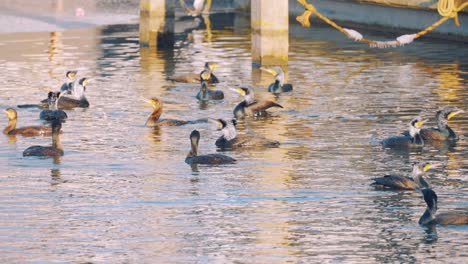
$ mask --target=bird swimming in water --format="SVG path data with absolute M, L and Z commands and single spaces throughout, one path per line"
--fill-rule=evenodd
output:
M 371 185 L 380 186 L 395 190 L 418 190 L 428 188 L 430 188 L 429 184 L 424 180 L 423 176 L 426 171 L 437 166 L 437 164 L 427 163 L 418 163 L 413 165 L 412 173 L 410 177 L 395 175 L 386 175 L 383 177 L 374 178 L 374 183 Z
M 70 93 L 73 89 L 74 83 L 76 79 L 77 71 L 67 71 L 66 74 L 67 81 L 66 82 L 62 84 L 60 91 L 63 93 L 67 91 L 70 91 Z
M 40 119 L 48 121 L 51 121 L 56 119 L 62 121 L 68 118 L 68 117 L 65 111 L 61 110 L 58 109 L 58 100 L 62 97 L 63 93 L 59 92 L 49 92 L 48 95 L 48 107 L 49 109 L 42 110 L 40 113 Z
M 260 147 L 271 147 L 269 148 L 277 147 L 281 144 L 278 141 L 270 140 L 260 136 L 256 135 L 238 135 L 235 127 L 236 123 L 235 119 L 226 121 L 228 120 L 219 119 L 213 120 L 209 120 L 216 123 L 219 131 L 220 129 L 224 134 L 216 140 L 215 145 L 222 149 L 235 149 L 239 148 Z
M 456 134 L 448 125 L 448 121 L 455 116 L 459 114 L 464 112 L 464 111 L 452 106 L 448 106 L 441 110 L 437 111 L 436 115 L 437 125 L 439 127 L 435 128 L 421 129 L 420 134 L 425 142 L 429 143 L 433 142 L 448 141 L 454 142 L 458 140 L 458 136 Z
M 197 99 L 202 101 L 215 100 L 220 100 L 224 99 L 224 95 L 223 91 L 219 90 L 211 90 L 208 86 L 208 81 L 210 77 L 210 75 L 205 71 L 200 72 L 201 85 L 200 89 L 196 97 Z
M 189 124 L 193 124 L 198 123 L 207 122 L 207 119 L 199 119 L 194 121 L 190 121 L 171 119 L 160 119 L 160 117 L 163 111 L 163 102 L 159 99 L 155 97 L 148 100 L 149 99 L 144 99 L 142 100 L 148 103 L 153 107 L 153 111 L 147 119 L 145 125 L 149 127 L 164 126 L 179 126 Z
M 200 138 L 200 134 L 198 130 L 193 130 L 190 135 L 191 146 L 191 150 L 184 161 L 188 164 L 228 164 L 235 163 L 236 160 L 228 156 L 221 154 L 212 154 L 198 155 L 198 146 Z
M 420 218 L 418 223 L 421 225 L 437 225 L 435 224 L 444 225 L 468 225 L 468 211 L 462 212 L 451 212 L 439 214 L 435 215 L 438 208 L 438 199 L 436 193 L 431 189 L 423 189 L 422 193 L 427 206 L 425 211 Z
M 188 73 L 190 74 L 180 75 L 169 79 L 176 82 L 187 83 L 200 83 L 201 81 L 200 74 L 196 73 Z M 204 68 L 202 72 L 210 76 L 207 79 L 208 84 L 212 84 L 219 83 L 219 79 L 215 76 L 213 72 L 218 65 L 218 63 L 214 62 L 206 62 Z
M 52 146 L 32 146 L 23 151 L 23 156 L 45 156 L 52 157 L 63 156 L 64 154 L 63 147 L 61 143 L 60 136 L 61 129 L 62 125 L 60 120 L 53 120 L 51 124 L 52 134 Z
M 73 85 L 73 89 L 67 93 L 72 95 L 70 97 L 66 96 L 62 96 L 58 101 L 58 108 L 63 109 L 69 109 L 77 107 L 83 108 L 87 108 L 90 105 L 85 95 L 85 93 L 87 86 L 91 80 L 92 79 L 86 78 L 81 78 L 78 82 L 77 84 Z
M 16 128 L 17 124 L 17 112 L 14 108 L 9 108 L 4 111 L 5 112 L 9 120 L 8 124 L 3 131 L 4 134 L 9 135 L 35 136 L 48 136 L 52 134 L 52 130 L 50 127 L 40 126 L 30 126 L 26 127 Z
M 275 82 L 269 85 L 268 88 L 268 92 L 275 93 L 289 92 L 293 90 L 293 88 L 292 84 L 286 83 L 284 83 L 285 79 L 285 74 L 281 67 L 277 66 L 270 68 L 260 67 L 260 71 L 261 70 L 265 71 L 273 75 L 275 79 Z
M 421 127 L 428 121 L 424 120 L 420 117 L 414 117 L 409 124 L 409 134 L 405 134 L 388 138 L 381 142 L 384 148 L 390 148 L 399 149 L 406 148 L 421 147 L 424 145 L 424 141 L 420 134 Z
M 246 116 L 262 116 L 267 114 L 266 110 L 272 107 L 276 107 L 283 108 L 280 104 L 267 100 L 259 101 L 255 99 L 254 93 L 251 88 L 240 87 L 240 88 L 231 89 L 244 96 L 244 100 L 241 102 L 234 108 L 233 113 L 236 118 L 242 118 Z
M 66 94 L 71 94 L 73 91 L 76 79 L 77 71 L 67 71 L 66 74 L 67 81 L 66 82 L 62 84 L 60 91 L 63 95 Z M 49 97 L 41 101 L 42 104 L 47 104 L 48 106 L 49 101 Z M 26 105 L 21 105 L 24 106 Z

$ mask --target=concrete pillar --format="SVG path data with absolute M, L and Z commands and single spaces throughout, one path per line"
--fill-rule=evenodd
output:
M 278 65 L 287 65 L 288 59 L 289 40 L 288 37 L 289 21 L 288 10 L 288 0 L 251 0 L 251 17 L 252 39 L 252 60 L 254 64 L 258 64 L 263 66 Z
M 140 36 L 140 46 L 147 47 L 161 46 L 164 47 L 172 46 L 174 42 L 174 0 L 140 0 L 140 22 L 139 26 Z

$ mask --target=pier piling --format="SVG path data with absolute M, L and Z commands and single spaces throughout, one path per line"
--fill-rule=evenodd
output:
M 251 17 L 252 39 L 252 63 L 265 66 L 274 65 L 287 65 L 288 59 L 289 42 L 288 37 L 289 24 L 288 5 L 288 0 L 251 0 Z

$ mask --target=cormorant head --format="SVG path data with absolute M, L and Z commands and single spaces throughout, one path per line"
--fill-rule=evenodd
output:
M 436 193 L 431 189 L 423 189 L 422 192 L 425 201 L 427 205 L 427 206 L 430 210 L 435 212 L 437 209 L 437 198 L 438 200 Z
M 205 70 L 201 71 L 200 76 L 200 81 L 203 82 L 209 81 L 211 77 L 211 73 L 209 72 L 210 71 Z
M 424 124 L 425 123 L 429 120 L 424 120 L 420 117 L 419 116 L 414 118 L 413 118 L 410 123 L 410 127 L 413 127 L 419 130 L 421 129 Z
M 61 92 L 53 92 L 51 91 L 48 93 L 48 97 L 49 101 L 55 101 L 63 95 Z
M 197 150 L 200 138 L 200 134 L 199 131 L 195 130 L 193 130 L 190 135 L 190 139 L 192 147 L 191 154 L 192 154 L 196 156 L 197 154 Z
M 162 107 L 162 101 L 159 99 L 155 97 L 154 97 L 150 99 L 143 99 L 145 98 L 141 99 L 149 104 L 154 108 L 152 109 L 157 109 Z
M 227 122 L 225 120 L 221 119 L 217 119 L 216 122 L 217 120 L 218 129 L 216 130 L 221 130 L 225 128 L 227 126 Z
M 198 139 L 200 138 L 200 134 L 198 130 L 193 130 L 190 135 L 190 139 L 192 140 L 193 139 Z
M 464 112 L 464 111 L 453 106 L 448 106 L 441 110 L 436 113 L 436 117 L 438 120 L 442 118 L 448 121 L 449 120 L 453 117 L 459 114 Z
M 409 124 L 409 133 L 413 140 L 419 137 L 419 133 L 423 124 L 427 122 L 427 120 L 422 120 L 422 118 L 420 117 L 414 117 Z M 420 139 L 421 141 L 423 140 L 421 139 Z
M 420 162 L 419 163 L 415 163 L 413 166 L 412 176 L 415 176 L 422 175 L 430 169 L 438 167 L 439 165 L 438 163 Z
M 82 85 L 86 90 L 86 86 L 91 82 L 91 79 L 89 78 L 82 78 L 79 80 L 79 84 Z
M 243 96 L 245 97 L 251 94 L 252 94 L 252 90 L 250 88 L 242 87 L 237 87 L 239 88 L 235 88 L 231 89 L 237 92 Z
M 214 71 L 215 69 L 216 67 L 217 69 L 218 63 L 214 62 L 206 62 L 205 65 L 205 69 L 210 71 Z
M 77 72 L 78 71 L 67 71 L 66 76 L 68 79 L 73 80 L 76 78 Z
M 265 67 L 261 66 L 263 67 L 258 68 L 261 70 L 269 73 L 273 75 L 274 76 L 278 75 L 278 69 L 282 71 L 282 69 L 281 68 L 276 66 L 276 67 L 269 68 Z
M 264 67 L 260 67 L 260 71 L 261 70 L 265 71 L 271 74 L 275 77 L 275 79 L 281 82 L 285 81 L 284 80 L 284 72 L 281 67 L 277 66 L 273 66 L 275 67 L 268 68 Z
M 12 108 L 9 108 L 3 111 L 6 113 L 6 114 L 9 120 L 13 120 L 17 119 L 17 112 L 16 110 Z
M 237 123 L 236 119 L 229 120 L 219 119 L 215 119 L 209 118 L 208 121 L 210 121 L 216 124 L 217 126 L 217 131 L 222 130 L 227 127 L 230 126 L 230 122 L 234 128 L 237 124 Z

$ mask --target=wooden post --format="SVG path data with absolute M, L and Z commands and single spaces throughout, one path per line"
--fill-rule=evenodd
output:
M 151 47 L 162 44 L 163 46 L 167 46 L 168 42 L 173 42 L 174 16 L 174 6 L 170 4 L 174 1 L 172 0 L 140 0 L 140 22 L 139 26 L 140 36 L 140 46 L 146 47 L 151 46 Z M 168 41 L 165 41 L 167 36 Z
M 289 27 L 288 4 L 288 0 L 251 0 L 251 17 L 252 39 L 252 59 L 253 63 L 265 66 L 274 65 L 287 65 L 288 59 L 288 50 L 289 46 L 288 31 Z

